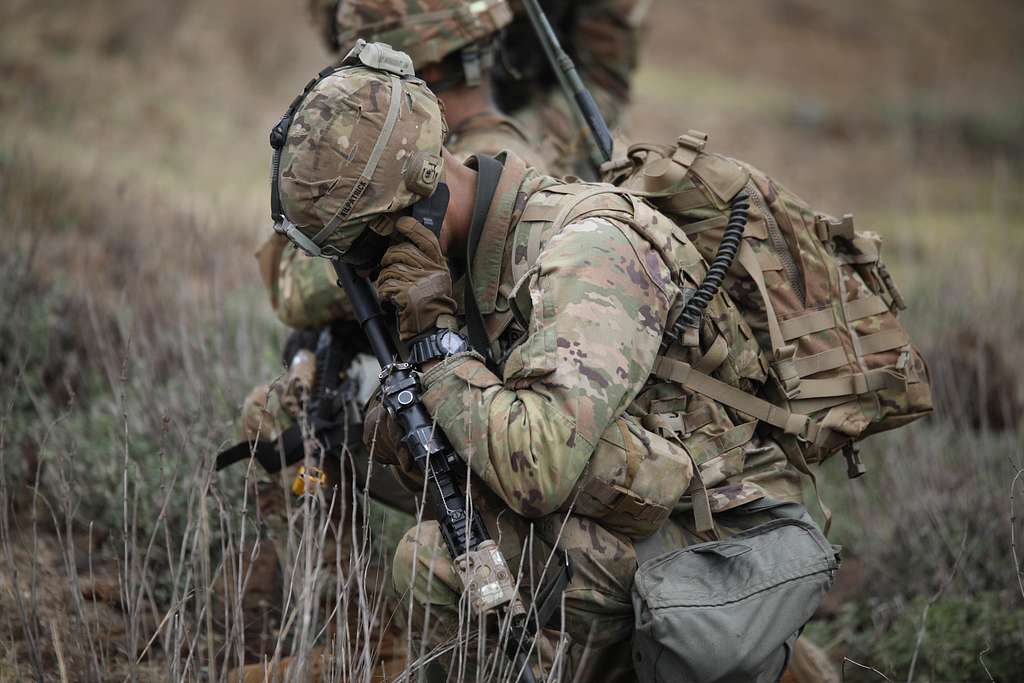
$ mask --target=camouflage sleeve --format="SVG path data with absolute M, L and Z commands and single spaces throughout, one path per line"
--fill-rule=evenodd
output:
M 337 285 L 335 273 L 331 264 L 327 259 L 307 256 L 293 247 L 288 247 L 282 254 L 274 290 L 270 295 L 277 317 L 287 326 L 298 329 L 310 329 L 319 328 L 337 320 L 350 320 L 355 317 L 344 289 Z
M 533 518 L 556 510 L 565 501 L 588 462 L 599 439 L 641 389 L 654 362 L 674 290 L 665 262 L 644 242 L 603 219 L 591 218 L 569 225 L 544 247 L 529 285 L 533 308 L 527 339 L 510 353 L 499 379 L 473 354 L 458 355 L 424 373 L 424 403 L 474 471 L 518 513 Z

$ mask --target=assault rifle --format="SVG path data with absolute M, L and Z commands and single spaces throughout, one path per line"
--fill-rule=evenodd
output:
M 464 463 L 422 403 L 419 379 L 410 365 L 401 360 L 384 319 L 384 314 L 369 282 L 357 274 L 352 267 L 337 260 L 332 260 L 340 284 L 347 293 L 358 321 L 382 369 L 380 376 L 383 405 L 399 425 L 403 435 L 401 440 L 426 478 L 427 490 L 446 545 L 474 608 L 481 614 L 498 609 L 506 612 L 511 628 L 506 651 L 519 670 L 517 679 L 523 683 L 535 683 L 526 655 L 520 650 L 528 635 L 526 611 L 518 595 L 511 571 L 500 550 L 477 515 L 468 508 L 464 484 L 468 475 Z
M 286 429 L 274 440 L 261 440 L 254 443 L 243 441 L 219 453 L 216 460 L 216 469 L 220 470 L 238 461 L 254 457 L 266 471 L 272 473 L 303 460 L 305 453 L 305 437 L 310 433 L 327 455 L 336 455 L 353 439 L 361 438 L 358 413 L 354 410 L 356 387 L 351 379 L 341 379 L 354 354 L 347 350 L 349 344 L 339 343 L 340 339 L 349 336 L 342 322 L 323 327 L 318 333 L 301 332 L 293 334 L 286 346 L 284 357 L 290 367 L 297 362 L 315 365 L 315 375 L 306 390 L 302 390 L 305 407 L 305 425 L 296 423 Z M 309 354 L 313 357 L 304 361 L 304 354 Z

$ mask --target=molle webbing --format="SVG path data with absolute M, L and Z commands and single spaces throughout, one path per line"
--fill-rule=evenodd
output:
M 808 416 L 792 412 L 696 370 L 687 363 L 662 356 L 656 361 L 652 374 L 660 379 L 673 382 L 775 427 L 788 434 L 808 437 L 807 432 L 811 424 Z

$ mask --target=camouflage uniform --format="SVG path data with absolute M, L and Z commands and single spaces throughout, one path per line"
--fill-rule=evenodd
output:
M 512 564 L 520 568 L 526 593 L 543 582 L 543 562 L 555 547 L 569 553 L 575 575 L 565 594 L 565 631 L 571 638 L 569 665 L 585 677 L 630 678 L 629 638 L 634 625 L 630 589 L 637 564 L 637 539 L 650 536 L 672 548 L 746 528 L 772 516 L 766 493 L 782 504 L 799 498 L 800 487 L 780 448 L 748 418 L 654 373 L 667 323 L 679 315 L 686 291 L 704 279 L 705 263 L 681 229 L 642 201 L 610 186 L 564 184 L 530 169 L 515 155 L 505 155 L 497 192 L 490 205 L 479 248 L 469 267 L 495 364 L 492 370 L 474 351 L 453 356 L 423 373 L 424 403 L 475 475 L 474 504 Z M 441 115 L 415 80 L 357 68 L 321 81 L 295 113 L 290 134 L 281 154 L 280 190 L 289 232 L 308 247 L 348 257 L 368 234 L 391 235 L 395 213 L 434 191 L 411 191 L 418 155 L 441 150 L 433 119 Z M 753 334 L 723 293 L 713 300 L 698 330 L 666 353 L 742 390 L 752 390 L 766 379 L 767 364 Z M 438 635 L 452 635 L 463 590 L 434 523 L 425 522 L 406 534 L 392 565 L 396 588 L 412 595 L 417 620 L 432 612 L 443 627 Z M 374 158 L 398 160 L 375 169 L 372 195 L 356 174 Z M 338 101 L 363 103 L 358 119 L 336 116 Z M 390 456 L 414 481 L 418 471 L 393 451 Z M 375 456 L 385 456 L 389 439 L 377 439 Z M 368 417 L 370 434 L 389 434 Z M 465 299 L 465 279 L 456 288 L 456 298 Z M 391 98 L 380 97 L 382 83 L 391 88 Z M 756 515 L 747 506 L 761 501 Z
M 255 255 L 273 310 L 286 326 L 297 329 L 318 329 L 335 321 L 354 319 L 351 307 L 328 261 L 307 256 L 289 244 L 283 236 L 274 233 Z M 472 116 L 448 134 L 449 150 L 462 159 L 477 151 L 493 155 L 506 148 L 540 166 L 544 163 L 531 145 L 526 134 L 513 120 L 496 113 Z M 295 525 L 288 520 L 294 517 L 290 488 L 299 467 L 294 465 L 278 474 L 268 474 L 258 467 L 254 470 L 260 503 L 260 510 L 268 538 L 277 549 L 285 576 L 291 575 L 291 549 L 295 547 Z M 290 394 L 282 383 L 260 385 L 252 390 L 244 403 L 242 412 L 243 438 L 250 441 L 260 438 L 272 440 L 293 422 L 296 415 L 285 410 L 281 400 Z M 408 514 L 410 499 L 402 509 L 380 500 L 369 499 L 369 514 L 380 520 L 386 532 L 376 537 L 372 562 L 377 570 L 386 567 L 399 540 L 390 531 L 407 529 L 414 521 Z M 434 43 L 434 54 L 462 44 L 475 35 L 495 30 L 511 19 L 502 14 L 508 7 L 502 2 L 494 0 L 485 5 L 489 12 L 475 18 L 479 23 L 448 39 L 421 41 L 424 59 L 428 58 L 427 45 Z M 336 10 L 350 15 L 362 9 L 369 13 L 393 10 L 367 8 L 372 3 L 345 3 Z M 391 31 L 389 39 L 413 44 L 420 36 Z M 342 533 L 340 551 L 347 565 L 350 539 Z M 351 457 L 357 462 L 370 460 L 366 452 L 356 447 Z M 333 561 L 336 549 L 332 543 L 324 551 L 325 561 Z M 342 32 L 341 39 L 347 43 L 355 37 Z M 310 8 L 318 16 L 315 1 Z
M 513 567 L 521 562 L 524 576 L 538 575 L 554 546 L 570 554 L 575 576 L 565 593 L 566 629 L 575 646 L 571 664 L 585 671 L 601 671 L 605 680 L 632 677 L 628 645 L 634 619 L 629 593 L 637 563 L 633 540 L 656 530 L 674 546 L 712 537 L 695 526 L 690 481 L 695 470 L 700 472 L 715 520 L 771 492 L 773 498 L 798 501 L 801 487 L 779 447 L 719 405 L 650 377 L 667 319 L 681 296 L 664 256 L 668 236 L 678 240 L 669 220 L 642 204 L 644 235 L 631 224 L 632 203 L 614 195 L 602 195 L 580 208 L 581 217 L 558 229 L 550 222 L 579 190 L 536 173 L 515 157 L 508 155 L 473 267 L 476 294 L 499 361 L 495 373 L 474 352 L 453 357 L 423 374 L 425 404 L 486 489 L 476 503 Z M 454 619 L 462 590 L 434 521 L 406 533 L 392 567 L 397 591 L 411 591 L 417 606 L 429 608 L 443 622 Z M 763 362 L 748 329 L 727 329 L 735 321 L 721 296 L 712 308 L 730 342 L 728 365 L 718 372 L 763 380 Z M 696 279 L 704 267 L 691 246 L 677 243 Z M 728 536 L 732 527 L 717 523 L 718 533 Z M 585 644 L 591 654 L 579 658 Z
M 425 65 L 438 61 L 452 49 L 450 45 L 465 44 L 466 33 L 479 34 L 481 24 L 492 33 L 503 27 L 492 77 L 499 109 L 509 112 L 534 142 L 528 155 L 518 146 L 505 147 L 525 158 L 531 167 L 545 169 L 556 176 L 589 170 L 588 144 L 581 123 L 577 123 L 520 2 L 511 1 L 514 17 L 506 17 L 507 7 L 493 2 L 483 4 L 474 21 L 469 9 L 480 3 L 465 3 L 466 10 L 442 21 L 435 20 L 428 36 L 414 21 L 391 20 L 390 15 L 412 17 L 434 8 L 431 2 L 408 0 L 402 3 L 342 2 L 335 0 L 309 0 L 310 15 L 329 52 L 343 56 L 358 37 L 387 43 L 411 55 L 418 70 Z M 571 56 L 611 128 L 617 128 L 630 101 L 631 83 L 636 67 L 650 0 L 542 0 L 541 4 L 567 53 Z M 483 145 L 462 147 L 484 154 L 499 151 L 485 140 Z M 539 150 L 544 160 L 529 158 Z

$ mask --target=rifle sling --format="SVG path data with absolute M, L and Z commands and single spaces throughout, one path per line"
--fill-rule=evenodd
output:
M 219 471 L 237 462 L 253 457 L 269 473 L 275 473 L 281 470 L 283 466 L 289 466 L 301 460 L 304 454 L 302 435 L 300 427 L 296 424 L 283 431 L 278 440 L 272 441 L 259 440 L 254 443 L 247 441 L 240 442 L 220 452 L 217 456 L 215 469 Z
M 495 159 L 485 155 L 475 155 L 475 159 L 478 175 L 472 215 L 467 242 L 467 258 L 464 303 L 469 344 L 491 365 L 492 360 L 490 342 L 475 294 L 475 287 L 472 273 L 474 260 L 486 221 L 503 169 L 502 164 Z

